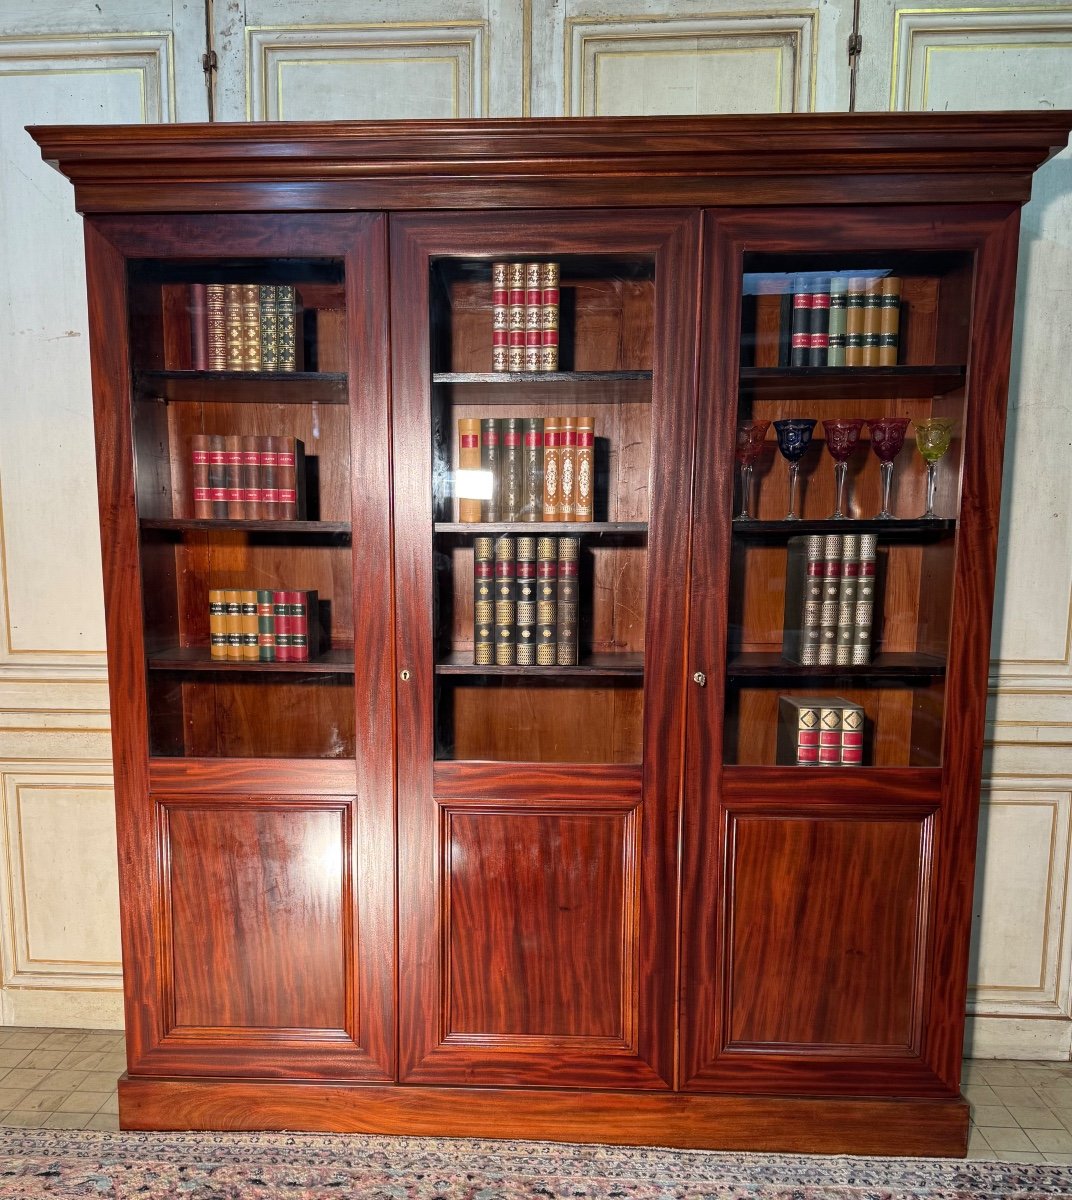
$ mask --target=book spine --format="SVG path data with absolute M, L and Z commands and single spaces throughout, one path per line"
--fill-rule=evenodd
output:
M 575 482 L 574 520 L 580 522 L 588 522 L 594 519 L 594 418 L 589 416 L 577 417 L 577 436 Z
M 301 489 L 299 485 L 304 474 L 304 443 L 292 437 L 279 436 L 272 439 L 276 455 L 276 477 L 278 488 L 278 497 L 277 518 L 281 520 L 295 520 L 301 516 L 300 507 Z
M 901 278 L 896 276 L 886 276 L 880 280 L 878 354 L 878 366 L 896 366 L 898 361 L 900 310 L 902 285 Z
M 278 299 L 276 285 L 259 285 L 260 334 L 260 368 L 268 373 L 279 370 L 278 314 L 277 309 Z
M 842 710 L 841 752 L 840 759 L 841 765 L 850 766 L 863 765 L 864 714 L 862 708 L 856 705 L 845 705 Z
M 560 434 L 559 493 L 559 520 L 571 522 L 576 519 L 575 506 L 577 433 L 575 417 L 568 416 L 563 418 Z
M 203 283 L 192 283 L 189 290 L 189 300 L 191 335 L 191 359 L 192 369 L 196 371 L 208 371 L 208 330 L 207 285 Z
M 486 487 L 490 487 L 489 498 L 482 500 L 481 506 L 482 520 L 486 522 L 495 522 L 501 520 L 501 470 L 500 421 L 495 418 L 481 418 L 481 470 L 486 473 Z
M 818 661 L 825 563 L 823 534 L 790 538 L 787 548 L 785 605 L 782 654 L 788 661 L 804 665 L 816 665 Z
M 788 696 L 779 696 L 779 721 L 777 762 L 791 765 L 817 765 L 819 758 L 820 727 L 819 722 L 820 711 L 818 701 L 799 700 Z
M 802 276 L 794 279 L 793 288 L 792 315 L 790 353 L 790 366 L 795 367 L 808 365 L 810 346 L 810 314 L 812 298 L 807 282 Z
M 225 442 L 223 435 L 212 434 L 209 438 L 209 485 L 212 503 L 212 518 L 217 519 L 226 519 L 228 514 L 227 491 L 227 472 Z
M 554 537 L 538 537 L 537 542 L 537 565 L 536 660 L 538 666 L 554 666 L 557 662 L 557 613 L 558 539 Z
M 560 277 L 560 264 L 556 262 L 543 262 L 540 267 L 541 305 L 541 346 L 540 369 L 545 372 L 553 372 L 559 370 Z
M 845 366 L 856 367 L 863 365 L 864 306 L 864 288 L 865 280 L 861 277 L 848 277 L 846 297 L 846 321 Z
M 543 517 L 544 475 L 543 471 L 544 449 L 544 422 L 542 418 L 524 418 L 523 496 L 521 520 L 527 522 L 539 522 Z
M 516 581 L 515 585 L 516 605 L 515 617 L 516 625 L 516 646 L 515 661 L 518 666 L 536 666 L 537 632 L 536 621 L 537 599 L 536 559 L 537 539 L 531 535 L 521 535 L 516 538 Z
M 257 590 L 258 659 L 262 662 L 272 662 L 276 660 L 273 607 L 273 592 L 269 589 Z
M 509 263 L 507 277 L 508 287 L 508 371 L 523 371 L 525 365 L 526 323 L 525 299 L 526 263 Z
M 506 371 L 508 367 L 509 301 L 508 278 L 510 265 L 505 262 L 492 262 L 492 370 L 498 372 Z
M 273 632 L 275 648 L 275 661 L 280 662 L 292 661 L 290 628 L 288 604 L 288 594 L 286 590 L 276 589 L 272 593 Z
M 243 360 L 242 369 L 248 371 L 261 371 L 261 317 L 259 287 L 256 283 L 241 285 L 243 341 Z
M 210 463 L 210 436 L 205 434 L 194 434 L 191 439 L 191 455 L 192 463 L 191 486 L 193 498 L 193 516 L 198 519 L 210 519 L 214 516 L 211 488 Z
M 560 667 L 577 665 L 579 660 L 579 580 L 578 576 L 579 538 L 572 536 L 561 536 L 558 541 L 557 653 L 557 663 Z
M 819 751 L 818 762 L 820 766 L 837 766 L 841 763 L 842 710 L 841 703 L 831 704 L 820 706 L 819 743 Z
M 495 664 L 501 666 L 516 665 L 516 539 L 510 536 L 501 536 L 495 540 L 495 580 L 496 590 L 495 613 Z
M 207 369 L 211 371 L 222 371 L 227 369 L 227 344 L 225 286 L 221 284 L 207 284 L 206 290 L 207 353 L 208 357 Z
M 298 369 L 298 330 L 296 292 L 293 285 L 276 285 L 276 322 L 278 349 L 278 370 L 292 373 Z
M 840 665 L 850 665 L 852 660 L 855 619 L 860 561 L 859 556 L 860 535 L 846 533 L 843 537 L 841 572 L 839 591 L 835 664 Z
M 258 436 L 258 447 L 259 476 L 262 518 L 272 520 L 278 519 L 279 507 L 279 491 L 277 477 L 277 452 L 274 438 L 267 436 Z
M 485 666 L 493 664 L 495 652 L 495 605 L 496 601 L 494 539 L 487 536 L 476 536 L 474 542 L 474 665 Z
M 259 461 L 258 438 L 253 435 L 242 435 L 241 440 L 241 463 L 242 497 L 246 519 L 261 519 L 263 515 L 259 473 Z
M 542 295 L 540 277 L 541 267 L 539 263 L 527 263 L 526 267 L 525 286 L 525 360 L 524 367 L 526 371 L 540 371 L 541 365 Z
M 845 365 L 846 337 L 846 318 L 847 280 L 843 277 L 831 279 L 827 360 L 827 366 L 840 367 Z
M 317 620 L 318 594 L 315 590 L 310 591 L 288 590 L 286 603 L 290 637 L 290 661 L 308 662 L 317 657 L 320 651 L 318 635 L 319 625 Z
M 879 277 L 868 277 L 865 282 L 863 321 L 863 366 L 879 366 L 879 348 L 881 301 L 880 281 Z
M 245 589 L 240 592 L 241 616 L 241 656 L 244 661 L 259 661 L 259 637 L 257 591 Z
M 501 482 L 501 520 L 511 522 L 520 520 L 523 502 L 523 459 L 522 436 L 523 419 L 519 417 L 506 417 L 501 420 L 502 443 Z
M 225 589 L 223 594 L 225 606 L 225 625 L 227 638 L 226 657 L 229 661 L 240 661 L 242 657 L 242 626 L 241 593 L 235 589 Z
M 232 371 L 241 371 L 243 367 L 244 340 L 241 285 L 237 284 L 224 284 L 225 306 L 224 310 L 226 343 L 226 369 Z
M 555 521 L 559 519 L 560 441 L 560 425 L 558 417 L 547 417 L 544 424 L 543 495 L 543 520 L 548 521 Z
M 877 536 L 873 534 L 860 534 L 859 567 L 851 662 L 855 665 L 865 665 L 872 660 L 872 622 L 875 598 L 877 546 Z
M 246 515 L 245 508 L 242 498 L 242 436 L 235 434 L 225 435 L 225 460 L 227 515 L 228 519 L 244 519 Z
M 819 630 L 818 665 L 834 665 L 836 660 L 837 626 L 840 589 L 842 535 L 825 535 L 824 548 L 823 588 Z
M 829 337 L 829 324 L 831 297 L 829 289 L 830 280 L 826 278 L 816 280 L 811 298 L 809 330 L 808 366 L 821 367 L 827 365 Z
M 458 495 L 458 518 L 460 522 L 475 523 L 481 521 L 481 502 L 479 496 L 479 483 L 481 464 L 480 441 L 480 420 L 475 418 L 463 418 L 458 420 L 458 436 L 459 440 L 457 489 Z
M 209 594 L 209 613 L 210 657 L 217 660 L 224 660 L 228 658 L 227 611 L 225 593 L 222 589 L 210 589 Z

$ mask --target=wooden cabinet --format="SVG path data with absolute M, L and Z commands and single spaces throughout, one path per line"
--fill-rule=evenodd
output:
M 74 183 L 86 230 L 120 848 L 129 1068 L 119 1087 L 123 1126 L 396 1131 L 820 1151 L 964 1153 L 968 1114 L 958 1086 L 1018 218 L 1035 167 L 1068 137 L 1072 114 L 34 129 L 34 136 Z M 594 506 L 585 516 L 494 502 L 492 454 L 526 455 L 521 433 L 589 418 Z M 493 370 L 494 270 L 498 263 L 557 264 L 555 369 Z M 810 422 L 792 493 L 772 422 Z M 829 357 L 828 298 L 846 296 L 852 358 Z M 931 472 L 912 437 L 936 418 L 949 422 L 944 453 Z M 887 426 L 910 430 L 889 471 L 878 455 Z M 740 429 L 761 431 L 735 485 Z M 815 576 L 830 606 L 804 609 L 800 590 Z M 860 438 L 835 471 L 838 437 Z M 491 448 L 474 461 L 474 420 Z M 812 660 L 797 643 L 828 640 Z

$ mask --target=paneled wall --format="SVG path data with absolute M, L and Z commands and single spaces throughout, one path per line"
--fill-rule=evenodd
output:
M 6 375 L 0 406 L 0 1022 L 117 1025 L 121 1019 L 108 731 L 80 230 L 66 182 L 43 165 L 22 127 L 31 122 L 203 120 L 210 113 L 201 57 L 210 43 L 217 53 L 212 113 L 219 120 L 578 115 L 844 110 L 849 106 L 852 0 L 749 0 L 315 0 L 233 0 L 208 6 L 163 0 L 18 0 L 0 14 L 0 335 Z M 1072 805 L 1072 471 L 1067 360 L 1072 328 L 1072 150 L 1044 167 L 1024 219 L 1006 485 L 970 1008 L 969 1045 L 977 1053 L 1069 1058 L 1072 1045 L 1072 937 L 1066 935 Z M 856 108 L 877 110 L 1072 107 L 1072 3 L 977 3 L 970 6 L 866 0 Z

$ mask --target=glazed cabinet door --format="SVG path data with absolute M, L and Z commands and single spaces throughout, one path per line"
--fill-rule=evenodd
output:
M 385 1079 L 393 1076 L 393 809 L 386 368 L 386 222 L 375 215 L 100 218 L 87 221 L 91 327 L 120 858 L 129 1068 L 132 1074 Z
M 691 466 L 699 221 L 695 213 L 496 213 L 391 220 L 395 510 L 398 599 L 400 1078 L 406 1082 L 665 1088 L 673 1083 L 676 851 L 684 653 L 685 575 Z
M 699 443 L 712 449 L 699 459 L 692 563 L 690 671 L 706 671 L 714 686 L 690 690 L 685 787 L 682 1081 L 689 1089 L 955 1096 L 959 1080 L 969 929 L 1018 214 L 1005 206 L 781 212 L 719 215 L 707 227 L 705 286 L 712 316 L 702 351 Z

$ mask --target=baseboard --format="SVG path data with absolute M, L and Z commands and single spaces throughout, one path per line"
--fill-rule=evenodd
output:
M 1015 1017 L 974 1015 L 968 1017 L 965 1032 L 964 1058 L 998 1058 L 1055 1061 L 1068 1061 L 1072 1055 L 1072 1020 L 1066 1017 Z
M 113 1029 L 121 1031 L 124 1027 L 123 995 L 121 989 L 95 990 L 75 990 L 24 988 L 5 988 L 2 993 L 3 1025 L 9 1026 L 98 1029 Z

